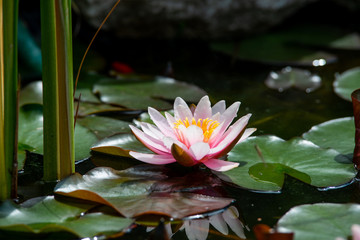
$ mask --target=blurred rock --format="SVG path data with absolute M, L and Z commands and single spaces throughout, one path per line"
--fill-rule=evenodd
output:
M 230 39 L 244 36 L 244 34 L 251 34 L 263 31 L 278 24 L 302 7 L 317 0 L 180 0 L 122 0 L 103 28 L 112 31 L 118 36 L 124 38 L 170 38 L 203 39 Z M 116 1 L 117 0 L 75 0 L 76 5 L 78 6 L 83 16 L 92 26 L 97 28 Z

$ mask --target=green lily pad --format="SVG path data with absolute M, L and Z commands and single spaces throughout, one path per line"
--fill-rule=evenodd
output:
M 130 109 L 146 109 L 150 106 L 159 109 L 170 109 L 173 104 L 165 100 L 173 101 L 178 96 L 182 97 L 185 101 L 192 102 L 197 102 L 202 96 L 207 95 L 205 91 L 193 85 L 175 80 L 170 78 L 162 78 L 158 77 L 154 81 L 140 82 L 134 82 L 122 83 L 117 80 L 107 80 L 101 81 L 97 84 L 94 85 L 94 92 L 100 95 L 101 101 L 126 107 Z
M 34 205 L 29 207 L 25 207 L 17 206 L 10 201 L 6 201 L 0 205 L 0 229 L 3 230 L 15 232 L 24 232 L 36 234 L 54 232 L 61 232 L 65 231 L 82 238 L 87 237 L 93 237 L 99 234 L 118 232 L 127 227 L 133 222 L 132 220 L 103 214 L 104 213 L 96 213 L 81 215 L 87 210 L 94 205 L 84 204 L 65 203 L 55 200 L 53 196 L 48 196 L 43 199 Z
M 322 187 L 337 186 L 350 182 L 355 176 L 355 171 L 352 163 L 348 163 L 348 159 L 338 152 L 332 149 L 323 149 L 317 146 L 312 142 L 298 138 L 286 141 L 275 136 L 261 136 L 257 137 L 252 137 L 237 145 L 234 148 L 228 155 L 228 160 L 234 162 L 240 163 L 239 167 L 220 174 L 216 173 L 223 179 L 245 188 L 263 191 L 278 191 L 282 188 L 284 181 L 284 175 L 287 174 L 315 187 Z
M 30 83 L 26 86 L 20 91 L 19 102 L 19 106 L 22 106 L 26 104 L 41 104 L 43 103 L 42 94 L 42 81 L 35 81 Z
M 351 102 L 352 101 L 351 97 L 351 93 L 355 90 L 359 88 L 360 88 L 360 80 L 359 82 L 360 74 L 360 67 L 355 67 L 357 68 L 353 68 L 346 71 L 341 74 L 337 75 L 333 85 L 335 93 L 340 97 L 346 100 Z
M 319 204 L 297 206 L 291 209 L 278 221 L 278 231 L 283 232 L 294 232 L 294 240 L 307 240 L 312 239 L 323 240 L 334 239 L 337 237 L 341 237 L 347 240 L 351 233 L 351 228 L 352 224 L 360 224 L 360 205 L 356 204 L 344 204 L 322 203 L 317 203 Z
M 83 118 L 79 118 L 77 119 L 77 123 L 89 129 L 100 139 L 113 135 L 116 133 L 127 133 L 131 132 L 129 125 L 129 122 L 119 120 L 108 117 L 96 116 L 90 116 Z
M 129 151 L 133 151 L 147 153 L 153 153 L 149 149 L 144 146 L 140 141 L 138 141 L 134 135 L 130 133 L 128 134 L 124 133 L 126 134 L 117 134 L 113 136 L 103 139 L 94 145 L 91 149 L 93 151 L 117 156 L 130 157 L 129 152 Z
M 212 44 L 211 47 L 214 50 L 240 59 L 275 64 L 288 65 L 315 66 L 320 66 L 337 61 L 337 56 L 324 52 L 316 52 L 308 46 L 318 46 L 331 48 L 331 43 L 345 36 L 347 33 L 340 29 L 336 29 L 332 26 L 314 25 L 303 25 L 293 26 L 289 29 L 268 33 L 243 40 L 237 43 L 233 42 L 217 42 Z
M 99 167 L 92 170 L 83 176 L 79 174 L 75 174 L 61 181 L 55 188 L 55 193 L 62 195 L 100 203 L 111 207 L 126 217 L 137 217 L 145 215 L 157 215 L 166 216 L 171 218 L 178 219 L 216 210 L 223 209 L 233 203 L 233 199 L 217 197 L 212 197 L 198 194 L 177 192 L 173 193 L 169 192 L 152 192 L 152 186 L 159 181 L 168 178 L 162 166 L 143 165 L 120 171 L 116 171 L 110 168 Z
M 19 140 L 18 153 L 19 169 L 22 169 L 24 165 L 25 155 L 25 150 L 36 153 L 43 154 L 43 122 L 42 105 L 34 104 L 32 105 L 26 105 L 20 108 L 19 115 L 19 129 L 18 142 Z M 77 123 L 75 130 L 75 159 L 80 160 L 84 159 L 90 156 L 90 149 L 92 145 L 98 141 L 94 133 L 93 133 L 88 129 L 78 124 Z
M 303 134 L 303 138 L 310 141 L 323 148 L 330 148 L 334 149 L 340 153 L 345 155 L 351 160 L 355 144 L 354 138 L 355 134 L 354 117 L 346 117 L 344 118 L 334 119 L 312 127 L 309 131 Z

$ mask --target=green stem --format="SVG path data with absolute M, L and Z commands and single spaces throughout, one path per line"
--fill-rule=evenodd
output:
M 18 86 L 17 45 L 18 2 L 19 0 L 0 0 L 0 73 L 0 154 L 0 201 L 10 197 L 16 197 L 17 175 L 17 163 L 16 159 L 17 147 L 17 136 L 17 90 Z
M 41 11 L 43 74 L 43 91 L 44 113 L 44 180 L 48 181 L 59 180 L 73 173 L 75 168 L 74 157 L 73 98 L 73 70 L 72 47 L 71 20 L 71 0 L 40 0 Z

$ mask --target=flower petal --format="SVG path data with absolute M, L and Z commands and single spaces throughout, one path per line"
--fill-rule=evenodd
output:
M 210 159 L 208 160 L 203 162 L 203 164 L 207 166 L 209 168 L 216 171 L 227 171 L 236 167 L 238 167 L 239 163 L 238 163 L 227 161 L 222 160 L 218 159 Z
M 234 233 L 239 237 L 243 239 L 247 238 L 246 237 L 243 230 L 244 226 L 242 222 L 238 219 L 239 215 L 239 213 L 235 206 L 231 206 L 230 208 L 225 211 L 222 215 L 223 215 L 224 219 Z
M 202 142 L 198 142 L 192 145 L 191 146 L 189 150 L 196 160 L 198 160 L 198 161 L 205 157 L 209 152 L 210 151 L 210 147 L 208 143 Z
M 143 132 L 137 128 L 131 125 L 129 125 L 133 133 L 139 141 L 152 151 L 159 154 L 169 153 L 168 149 L 164 146 L 162 141 L 148 135 Z
M 202 119 L 211 118 L 212 114 L 211 108 L 211 104 L 208 96 L 205 96 L 201 98 L 197 106 L 196 107 L 194 114 L 194 117 L 197 122 L 198 119 Z
M 220 126 L 217 127 L 214 131 L 209 141 L 211 146 L 216 146 L 219 142 L 219 140 L 231 123 L 237 115 L 237 112 L 240 106 L 240 102 L 235 102 L 228 108 L 225 111 L 221 116 L 219 122 L 220 122 Z
M 165 117 L 159 112 L 156 109 L 149 107 L 148 110 L 149 115 L 152 120 L 162 133 L 166 136 L 175 137 L 172 126 L 169 125 Z
M 131 151 L 130 150 L 129 154 L 136 159 L 147 163 L 159 165 L 172 163 L 177 161 L 172 157 L 174 156 L 171 155 L 166 155 L 148 154 L 142 153 Z
M 195 125 L 192 125 L 188 127 L 187 128 L 181 125 L 180 125 L 178 129 L 183 134 L 184 140 L 184 144 L 187 145 L 188 148 L 192 145 L 198 142 L 202 142 L 204 138 L 203 130 L 199 127 Z
M 222 100 L 218 102 L 212 107 L 212 115 L 214 115 L 218 113 L 223 114 L 226 109 L 226 105 L 224 100 Z
M 161 140 L 164 136 L 164 134 L 155 126 L 149 123 L 141 122 L 140 121 L 141 130 L 142 128 L 143 132 L 154 138 Z
M 180 164 L 184 166 L 192 166 L 196 164 L 196 163 L 192 157 L 187 151 L 175 144 L 173 144 L 171 148 L 171 152 L 175 160 Z
M 255 128 L 249 128 L 245 129 L 245 130 L 238 142 L 239 143 L 243 141 L 247 138 L 254 132 L 258 129 Z
M 251 114 L 247 114 L 241 118 L 236 122 L 228 129 L 220 140 L 218 145 L 210 150 L 211 157 L 217 158 L 222 156 L 226 154 L 234 147 L 241 137 L 244 131 L 249 119 L 251 116 Z
M 174 125 L 177 120 L 169 113 L 167 112 L 165 112 L 165 116 L 170 127 L 172 128 L 176 125 Z
M 190 120 L 192 119 L 193 115 L 191 111 L 186 103 L 182 98 L 178 97 L 175 99 L 174 106 L 174 115 L 175 119 L 179 119 L 183 120 L 187 118 Z
M 225 235 L 228 235 L 229 231 L 225 221 L 222 215 L 223 214 L 218 214 L 211 216 L 209 219 L 210 224 L 214 226 L 214 228 L 218 230 L 220 232 Z

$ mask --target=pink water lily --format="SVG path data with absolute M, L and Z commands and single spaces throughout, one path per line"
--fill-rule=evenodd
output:
M 204 96 L 199 102 L 197 106 L 190 109 L 184 100 L 179 97 L 175 99 L 174 106 L 174 116 L 167 112 L 165 113 L 165 117 L 159 112 L 153 108 L 149 107 L 148 112 L 155 125 L 142 122 L 140 124 L 142 131 L 134 126 L 130 126 L 135 136 L 148 148 L 155 154 L 148 154 L 130 151 L 131 156 L 141 161 L 153 164 L 165 164 L 177 162 L 185 166 L 193 166 L 202 163 L 212 170 L 221 171 L 226 171 L 238 166 L 238 163 L 222 160 L 220 158 L 226 155 L 237 143 L 243 141 L 257 129 L 252 128 L 245 129 L 251 114 L 247 114 L 239 119 L 232 125 L 230 125 L 236 116 L 241 102 L 234 102 L 230 107 L 226 108 L 225 101 L 220 101 L 212 107 L 208 96 Z

